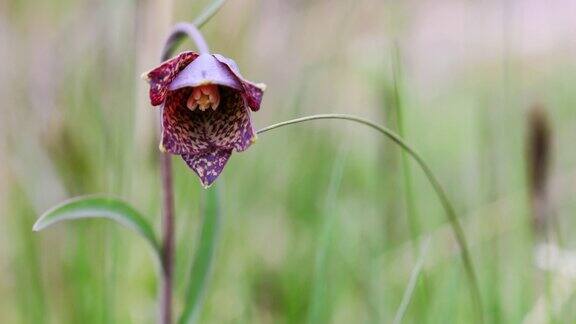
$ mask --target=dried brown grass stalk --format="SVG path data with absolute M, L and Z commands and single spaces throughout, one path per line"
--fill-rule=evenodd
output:
M 552 133 L 550 123 L 544 106 L 535 103 L 530 109 L 528 117 L 528 129 L 526 145 L 527 151 L 527 165 L 528 181 L 532 214 L 532 221 L 535 234 L 540 238 L 545 238 L 550 226 L 550 213 L 548 191 L 548 183 L 550 163 L 552 151 L 551 142 Z

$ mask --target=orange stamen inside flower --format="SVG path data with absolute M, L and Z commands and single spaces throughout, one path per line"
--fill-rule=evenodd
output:
M 217 85 L 201 85 L 203 86 L 194 87 L 187 101 L 187 107 L 193 111 L 198 107 L 202 112 L 211 107 L 214 111 L 218 107 L 220 100 L 219 90 Z

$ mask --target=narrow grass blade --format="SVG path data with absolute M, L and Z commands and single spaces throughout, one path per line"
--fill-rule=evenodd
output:
M 430 241 L 430 237 L 429 236 L 425 238 L 420 247 L 420 253 L 417 261 L 412 271 L 407 287 L 405 291 L 400 305 L 395 316 L 393 323 L 396 324 L 400 324 L 407 310 L 409 304 L 412 298 L 417 282 L 418 278 L 420 275 L 428 249 Z
M 418 211 L 415 194 L 413 189 L 412 180 L 412 171 L 410 163 L 410 156 L 404 149 L 401 153 L 402 173 L 404 185 L 404 192 L 406 208 L 406 212 L 411 238 L 413 243 L 414 257 L 419 253 L 415 244 L 417 239 L 420 235 L 420 228 Z M 397 127 L 400 138 L 406 138 L 406 130 L 407 126 L 404 109 L 405 109 L 403 94 L 403 76 L 400 47 L 396 41 L 394 45 L 393 66 L 393 80 L 396 116 Z M 427 275 L 424 271 L 422 275 L 422 285 L 420 289 L 416 294 L 421 293 L 423 300 L 429 300 L 429 288 Z M 419 314 L 420 318 L 415 319 L 418 323 L 426 317 L 427 307 L 427 303 L 422 303 L 419 307 L 424 308 Z
M 62 221 L 90 218 L 104 218 L 112 220 L 132 230 L 147 240 L 152 246 L 157 253 L 159 253 L 159 245 L 152 228 L 142 215 L 127 203 L 117 198 L 102 196 L 86 196 L 70 199 L 54 207 L 43 214 L 33 226 L 33 231 L 39 231 Z
M 403 175 L 404 191 L 406 199 L 407 216 L 411 237 L 413 241 L 419 236 L 419 228 L 417 211 L 412 184 L 412 175 L 409 160 L 409 154 L 405 151 L 401 151 Z M 396 113 L 396 120 L 399 137 L 406 138 L 406 122 L 404 116 L 404 106 L 401 85 L 402 79 L 402 74 L 400 58 L 400 50 L 397 44 L 395 44 L 395 52 L 393 58 L 393 72 L 394 98 Z
M 47 306 L 47 294 L 43 285 L 41 255 L 38 241 L 30 238 L 29 228 L 35 213 L 33 205 L 27 193 L 20 183 L 15 183 L 10 186 L 11 190 L 7 192 L 6 209 L 2 209 L 9 215 L 17 215 L 17 217 L 7 217 L 5 222 L 0 215 L 0 224 L 5 225 L 11 230 L 6 232 L 5 242 L 9 242 L 14 253 L 9 262 L 18 270 L 13 272 L 12 283 L 14 293 L 9 297 L 12 301 L 16 312 L 20 317 L 21 323 L 39 323 L 52 316 L 50 310 Z
M 315 259 L 312 287 L 311 291 L 310 306 L 308 313 L 308 323 L 320 323 L 325 322 L 326 312 L 326 303 L 329 299 L 325 297 L 327 284 L 326 277 L 326 271 L 328 267 L 328 256 L 334 224 L 336 222 L 335 207 L 337 203 L 337 198 L 342 179 L 347 153 L 347 149 L 341 149 L 334 163 L 325 203 L 322 227 Z
M 206 6 L 202 12 L 193 20 L 194 25 L 198 28 L 200 28 L 211 19 L 224 4 L 227 0 L 213 0 L 210 4 Z
M 185 307 L 179 322 L 181 324 L 195 323 L 199 316 L 203 300 L 205 290 L 208 282 L 218 236 L 220 225 L 221 211 L 218 187 L 214 186 L 205 191 L 203 209 L 203 220 L 200 237 L 190 273 L 189 285 L 187 289 Z

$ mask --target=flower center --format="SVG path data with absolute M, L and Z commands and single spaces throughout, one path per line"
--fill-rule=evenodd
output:
M 214 111 L 218 107 L 220 100 L 219 90 L 217 85 L 201 85 L 203 86 L 194 87 L 187 101 L 187 106 L 192 112 L 198 107 L 202 112 L 211 107 Z

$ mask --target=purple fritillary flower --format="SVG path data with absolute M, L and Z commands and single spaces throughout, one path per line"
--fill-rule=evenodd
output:
M 252 83 L 242 78 L 234 61 L 217 54 L 198 54 L 194 52 L 185 52 L 168 60 L 144 75 L 150 83 L 149 97 L 153 106 L 163 105 L 162 116 L 162 137 L 160 145 L 161 150 L 181 156 L 187 164 L 199 177 L 203 186 L 208 187 L 217 179 L 227 162 L 233 150 L 240 152 L 246 150 L 257 138 L 251 122 L 251 111 L 259 111 L 265 85 Z

